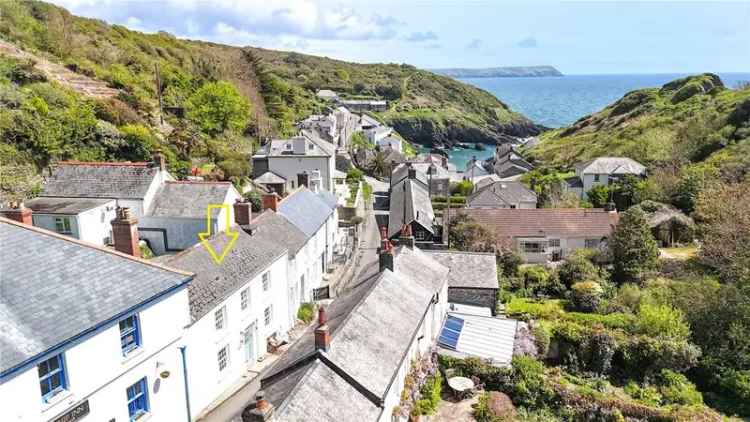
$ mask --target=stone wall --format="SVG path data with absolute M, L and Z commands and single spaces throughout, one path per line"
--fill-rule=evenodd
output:
M 492 314 L 495 315 L 496 309 L 496 289 L 470 288 L 458 288 L 450 287 L 448 290 L 448 302 L 469 305 L 491 308 Z

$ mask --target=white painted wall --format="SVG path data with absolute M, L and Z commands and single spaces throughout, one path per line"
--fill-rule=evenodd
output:
M 315 169 L 320 171 L 324 189 L 333 192 L 333 171 L 335 167 L 335 157 L 313 156 L 298 156 L 291 155 L 287 156 L 276 156 L 268 157 L 269 170 L 281 176 L 287 180 L 287 191 L 297 187 L 297 175 L 306 171 L 311 174 Z
M 105 245 L 104 239 L 111 236 L 111 222 L 116 216 L 116 206 L 115 199 L 101 206 L 96 207 L 76 215 L 72 214 L 68 215 L 34 213 L 32 216 L 33 225 L 45 229 L 56 232 L 57 228 L 55 221 L 56 218 L 70 218 L 71 232 L 70 236 L 100 246 Z
M 525 262 L 543 264 L 552 259 L 552 253 L 554 249 L 559 249 L 561 252 L 561 258 L 563 259 L 568 256 L 577 249 L 586 248 L 586 237 L 563 237 L 550 235 L 546 238 L 514 238 L 514 246 Z M 532 241 L 537 241 L 541 240 L 547 242 L 547 246 L 544 252 L 540 253 L 524 253 L 520 246 L 520 242 L 525 240 Z M 551 239 L 560 239 L 560 247 L 556 248 L 550 247 L 548 242 Z M 591 240 L 599 240 L 600 239 L 592 237 Z
M 209 312 L 196 321 L 188 328 L 186 336 L 188 375 L 190 390 L 190 401 L 193 417 L 199 414 L 224 392 L 235 384 L 260 357 L 266 354 L 266 339 L 274 333 L 285 334 L 292 326 L 287 313 L 287 255 L 285 254 L 269 266 L 270 278 L 269 291 L 263 291 L 262 280 L 262 272 L 245 283 Z M 252 361 L 245 361 L 244 331 L 255 323 L 254 340 L 251 346 L 255 356 Z M 220 372 L 217 357 L 219 350 L 227 344 L 229 348 L 229 359 L 227 368 Z M 214 312 L 222 307 L 226 309 L 224 329 L 216 330 Z M 249 288 L 249 304 L 245 310 L 241 310 L 241 293 L 245 288 Z M 265 325 L 264 311 L 270 304 L 273 308 L 273 318 L 270 325 Z
M 401 392 L 403 391 L 405 379 L 409 372 L 412 360 L 425 355 L 434 344 L 439 333 L 448 308 L 447 300 L 448 292 L 447 282 L 440 291 L 438 303 L 431 304 L 419 329 L 417 334 L 410 344 L 407 355 L 403 361 L 394 380 L 386 394 L 384 400 L 384 409 L 378 422 L 389 422 L 393 420 L 393 408 L 399 405 Z M 425 336 L 421 339 L 420 340 L 420 336 Z
M 141 328 L 142 346 L 124 358 L 121 351 L 118 321 L 85 340 L 64 350 L 68 388 L 54 397 L 48 405 L 42 401 L 37 368 L 33 366 L 0 385 L 0 397 L 4 422 L 28 421 L 32 422 L 53 420 L 85 400 L 89 400 L 90 414 L 82 420 L 91 421 L 128 421 L 127 395 L 126 389 L 146 376 L 149 389 L 150 421 L 182 421 L 186 419 L 186 410 L 181 356 L 178 348 L 184 327 L 189 321 L 189 313 L 187 289 L 183 288 L 138 313 Z M 158 373 L 165 369 L 171 373 L 167 379 L 159 378 Z M 157 371 L 157 361 L 162 365 Z
M 582 198 L 587 200 L 587 192 L 595 186 L 600 185 L 608 185 L 610 182 L 610 177 L 606 174 L 601 174 L 597 175 L 591 174 L 583 174 L 582 180 L 583 186 Z M 595 180 L 596 176 L 600 177 L 598 181 Z

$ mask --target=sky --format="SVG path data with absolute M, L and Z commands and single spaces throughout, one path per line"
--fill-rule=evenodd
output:
M 423 68 L 553 65 L 566 74 L 688 73 L 705 72 L 750 72 L 750 0 L 704 1 L 655 1 L 450 0 L 133 0 L 51 0 L 78 15 L 97 18 L 146 32 L 166 31 L 182 38 L 198 39 L 242 46 L 246 45 L 305 53 L 358 62 L 408 63 Z

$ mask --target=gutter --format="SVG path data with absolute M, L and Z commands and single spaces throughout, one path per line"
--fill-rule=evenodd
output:
M 191 422 L 192 418 L 191 419 L 190 404 L 189 393 L 188 376 L 188 372 L 186 362 L 186 346 L 180 346 L 179 349 L 181 353 L 183 371 L 184 387 L 186 404 L 186 408 L 187 422 Z

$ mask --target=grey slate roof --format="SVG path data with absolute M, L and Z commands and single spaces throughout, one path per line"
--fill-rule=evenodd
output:
M 0 357 L 0 374 L 24 363 L 41 359 L 45 352 L 101 324 L 116 324 L 125 312 L 171 290 L 182 287 L 193 277 L 188 273 L 169 269 L 113 251 L 96 247 L 44 230 L 19 224 L 0 218 Z
M 415 176 L 418 181 L 424 184 L 427 188 L 429 180 L 426 172 L 426 168 L 429 167 L 429 163 L 420 163 L 425 165 L 424 169 L 417 168 L 417 163 L 402 163 L 396 166 L 393 170 L 391 174 L 390 180 L 390 184 L 392 187 L 402 181 L 408 177 L 409 164 L 416 170 Z
M 641 175 L 645 173 L 646 169 L 643 165 L 632 159 L 625 157 L 599 157 L 576 166 L 576 169 L 583 174 L 630 174 Z
M 393 272 L 387 270 L 361 284 L 348 293 L 334 300 L 327 310 L 332 338 L 328 352 L 316 352 L 314 346 L 313 328 L 308 329 L 275 364 L 261 382 L 270 402 L 276 406 L 276 418 L 286 421 L 315 421 L 376 420 L 384 409 L 373 404 L 373 396 L 382 400 L 391 388 L 391 383 L 418 329 L 435 293 L 439 292 L 447 281 L 448 270 L 420 249 L 397 248 Z M 348 380 L 332 371 L 333 367 L 347 374 Z M 362 390 L 370 393 L 368 398 Z M 353 388 L 355 384 L 362 389 Z
M 195 273 L 195 278 L 188 288 L 189 294 L 190 310 L 192 321 L 196 321 L 250 280 L 267 269 L 275 261 L 287 253 L 287 247 L 281 244 L 271 227 L 262 226 L 251 235 L 242 230 L 237 230 L 239 236 L 233 247 L 227 254 L 221 264 L 217 265 L 203 245 L 199 243 L 184 251 L 165 260 L 166 265 Z M 223 251 L 230 239 L 224 234 L 220 233 L 209 241 L 216 251 Z M 286 283 L 286 280 L 272 280 L 272 282 Z
M 391 188 L 389 210 L 388 237 L 392 237 L 400 231 L 404 224 L 409 224 L 415 221 L 431 233 L 435 234 L 433 224 L 435 217 L 434 212 L 428 190 L 420 183 L 413 179 L 406 179 Z
M 157 175 L 159 168 L 151 163 L 94 163 L 72 162 L 61 162 L 53 167 L 51 176 L 47 178 L 40 196 L 100 198 L 143 199 L 153 179 Z
M 275 235 L 278 242 L 287 247 L 290 257 L 294 255 L 304 246 L 307 241 L 307 236 L 287 219 L 271 210 L 267 210 L 252 220 L 250 225 L 242 227 L 246 230 L 267 230 Z
M 470 288 L 482 288 L 497 289 L 498 287 L 496 259 L 494 253 L 482 253 L 451 251 L 427 251 L 428 255 L 441 264 L 449 269 L 448 277 L 449 283 L 449 287 Z
M 282 200 L 279 205 L 278 212 L 309 237 L 313 236 L 335 210 L 336 209 L 331 207 L 326 199 L 304 187 L 298 189 Z
M 25 206 L 31 209 L 34 213 L 45 214 L 76 215 L 81 213 L 104 205 L 113 201 L 113 199 L 99 198 L 67 198 L 45 197 L 39 197 L 25 202 Z
M 147 215 L 153 217 L 205 218 L 209 204 L 220 204 L 224 203 L 227 193 L 234 188 L 230 182 L 199 182 L 177 181 L 168 181 L 157 190 Z M 218 213 L 218 208 L 214 212 Z
M 532 191 L 519 182 L 511 181 L 500 181 L 485 186 L 481 188 L 467 197 L 466 202 L 469 207 L 473 206 L 474 200 L 479 196 L 484 194 L 484 201 L 490 200 L 499 206 L 517 204 L 523 202 L 537 202 L 537 195 Z M 482 206 L 488 206 L 484 202 Z M 492 195 L 485 195 L 489 193 Z
M 272 172 L 269 171 L 264 173 L 260 176 L 254 179 L 254 183 L 265 184 L 282 184 L 286 183 L 286 179 Z

